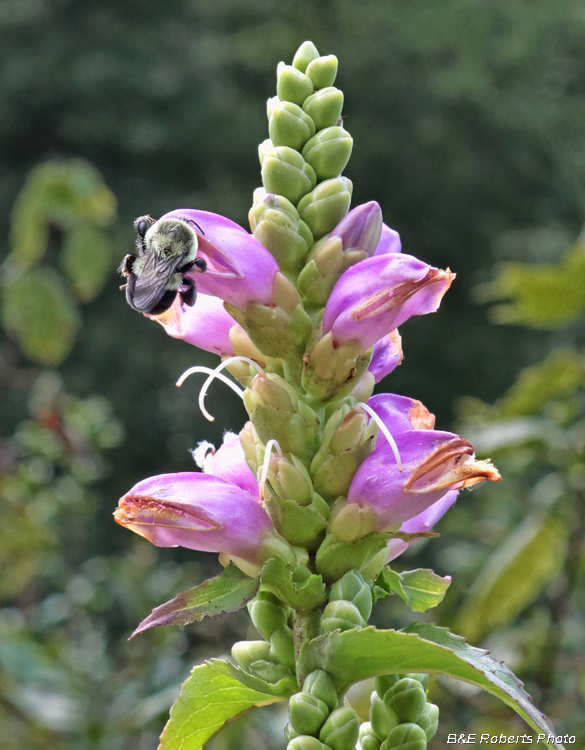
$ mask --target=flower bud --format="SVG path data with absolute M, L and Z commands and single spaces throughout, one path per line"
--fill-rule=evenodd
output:
M 303 692 L 311 694 L 323 701 L 327 706 L 330 712 L 337 708 L 338 700 L 337 692 L 334 685 L 329 675 L 325 671 L 318 669 L 310 673 L 305 680 L 303 687 Z
M 295 738 L 299 737 L 298 733 L 293 729 L 291 724 L 288 721 L 284 729 L 284 734 L 288 744 Z
M 397 682 L 405 676 L 404 674 L 390 674 L 386 675 L 382 675 L 375 678 L 375 689 L 379 697 L 383 700 L 387 691 Z
M 316 183 L 316 176 L 313 168 L 307 164 L 299 152 L 286 146 L 279 146 L 268 150 L 264 155 L 262 163 L 262 181 L 267 192 L 283 195 L 296 205 L 299 200 L 313 189 Z
M 312 233 L 305 222 L 301 220 L 295 207 L 284 196 L 268 193 L 263 189 L 258 189 L 254 195 L 254 204 L 249 213 L 249 222 L 254 236 L 275 258 L 282 272 L 289 276 L 296 277 L 302 268 L 309 250 L 313 243 Z
M 270 639 L 275 630 L 287 625 L 288 613 L 276 597 L 266 592 L 260 592 L 254 600 L 248 604 L 248 610 L 253 623 L 256 628 L 266 640 Z
M 293 59 L 292 65 L 303 73 L 305 73 L 307 67 L 311 61 L 319 57 L 319 53 L 314 44 L 310 41 L 305 41 L 298 49 Z
M 285 101 L 292 102 L 298 105 L 302 105 L 306 98 L 313 93 L 314 87 L 312 80 L 306 75 L 296 68 L 291 65 L 285 65 L 279 64 L 277 74 L 277 95 L 281 101 Z
M 323 401 L 339 398 L 348 394 L 352 391 L 360 378 L 367 370 L 370 360 L 370 353 L 360 353 L 361 348 L 358 342 L 347 341 L 342 346 L 337 346 L 329 332 L 322 338 L 308 351 L 303 363 L 302 384 L 306 391 Z
M 268 479 L 273 489 L 279 496 L 293 501 L 299 505 L 304 506 L 309 505 L 313 498 L 313 484 L 307 471 L 299 459 L 293 455 L 289 457 L 273 455 L 270 461 L 268 475 Z
M 381 742 L 385 740 L 390 732 L 401 722 L 395 712 L 387 706 L 385 702 L 379 697 L 377 693 L 373 693 L 371 698 L 370 713 L 370 720 L 373 731 Z
M 300 199 L 297 207 L 301 217 L 308 225 L 316 240 L 334 229 L 339 222 L 348 212 L 353 188 L 351 181 L 344 177 L 337 177 L 322 182 L 313 190 Z
M 311 501 L 308 505 L 299 505 L 293 500 L 279 496 L 274 491 L 271 484 L 267 482 L 264 495 L 264 505 L 276 530 L 291 544 L 313 550 L 319 545 L 323 532 L 327 525 L 329 517 L 329 508 L 327 504 L 317 493 L 313 493 Z
M 419 681 L 408 678 L 403 678 L 393 685 L 386 693 L 384 697 L 384 701 L 388 707 L 392 709 L 399 718 L 401 722 L 415 722 L 421 715 L 426 704 L 426 695 L 424 689 Z
M 295 668 L 295 657 L 292 631 L 287 625 L 283 625 L 274 631 L 270 638 L 270 650 L 269 655 L 271 660 L 278 663 L 283 664 L 293 671 Z
M 235 643 L 232 647 L 231 653 L 232 657 L 237 664 L 245 670 L 249 672 L 250 666 L 253 662 L 261 660 L 268 660 L 270 648 L 270 644 L 265 641 L 243 641 Z
M 293 681 L 296 683 L 293 674 L 289 668 L 282 664 L 278 664 L 267 660 L 259 660 L 251 664 L 249 671 L 253 674 L 270 683 L 275 684 L 282 680 Z
M 361 747 L 361 750 L 380 750 L 381 742 L 376 736 L 377 735 L 373 734 L 367 734 L 360 740 L 359 747 Z
M 301 154 L 313 168 L 319 181 L 337 177 L 342 173 L 350 158 L 353 142 L 351 135 L 341 127 L 333 126 L 321 130 L 306 141 Z
M 417 725 L 413 723 L 402 723 L 392 730 L 385 741 L 381 744 L 381 750 L 426 750 L 427 742 L 425 732 Z
M 303 692 L 299 692 L 291 697 L 289 703 L 289 718 L 292 728 L 300 735 L 308 735 L 317 736 L 329 714 L 329 710 L 324 702 L 312 695 Z
M 315 58 L 311 61 L 304 72 L 311 79 L 316 90 L 332 86 L 337 75 L 338 63 L 337 57 L 333 55 L 329 55 Z
M 401 676 L 416 680 L 421 683 L 422 686 L 426 693 L 428 687 L 428 680 L 429 678 L 427 673 L 407 673 Z
M 359 465 L 373 451 L 378 430 L 376 422 L 359 409 L 350 409 L 346 408 L 333 414 L 326 424 L 321 447 L 311 463 L 310 469 L 316 491 L 328 501 L 331 502 L 340 496 L 346 495 Z
M 269 535 L 263 542 L 258 555 L 259 561 L 262 563 L 271 558 L 276 557 L 283 560 L 289 566 L 294 567 L 297 563 L 297 556 L 292 546 L 286 540 L 279 536 L 275 535 Z
M 421 715 L 416 722 L 424 731 L 428 742 L 435 736 L 438 727 L 439 713 L 439 708 L 435 704 L 427 703 Z
M 274 146 L 286 146 L 300 151 L 307 142 L 315 135 L 316 129 L 312 118 L 297 105 L 287 101 L 280 101 L 272 106 L 269 121 L 269 136 Z
M 366 623 L 363 618 L 359 610 L 353 603 L 343 600 L 328 602 L 323 613 L 321 624 L 323 632 L 331 632 L 337 629 L 344 631 L 349 629 L 365 627 Z
M 302 106 L 303 110 L 313 119 L 317 131 L 327 127 L 337 125 L 340 119 L 344 101 L 344 97 L 343 92 L 332 86 L 323 88 L 309 96 L 304 102 Z
M 266 155 L 270 150 L 274 148 L 274 144 L 269 137 L 259 144 L 258 151 L 259 159 L 261 167 L 263 165 L 264 159 Z
M 372 608 L 372 598 L 371 589 L 357 570 L 351 570 L 344 574 L 342 578 L 333 584 L 329 597 L 330 601 L 334 601 L 343 600 L 351 602 L 357 607 L 363 619 L 367 622 L 370 616 Z
M 315 737 L 307 735 L 301 735 L 291 740 L 287 746 L 287 750 L 327 750 L 326 746 Z
M 299 399 L 295 389 L 282 378 L 275 374 L 260 374 L 254 378 L 250 387 L 244 392 L 244 402 L 259 438 L 265 446 L 271 438 L 277 440 L 283 453 L 292 453 L 302 460 L 312 457 L 313 447 L 319 428 L 319 421 L 314 411 Z
M 353 750 L 357 741 L 359 732 L 359 722 L 355 711 L 352 708 L 346 707 L 334 710 L 328 717 L 319 734 L 319 739 L 334 750 Z

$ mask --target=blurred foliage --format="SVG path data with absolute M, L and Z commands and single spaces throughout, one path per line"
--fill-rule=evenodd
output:
M 33 169 L 15 203 L 12 213 L 10 241 L 11 248 L 2 268 L 2 321 L 6 330 L 13 335 L 28 358 L 46 365 L 56 365 L 63 361 L 69 352 L 80 324 L 80 317 L 71 291 L 81 303 L 91 301 L 102 289 L 114 261 L 111 242 L 103 229 L 116 215 L 116 200 L 96 170 L 83 160 L 70 160 L 66 162 L 49 162 Z M 69 285 L 56 270 L 40 263 L 50 247 L 50 230 L 62 234 L 59 263 Z
M 181 0 L 171 5 L 145 0 L 4 0 L 0 5 L 0 204 L 0 236 L 10 238 L 1 294 L 17 298 L 2 317 L 12 336 L 0 345 L 0 417 L 8 483 L 24 472 L 0 538 L 2 579 L 0 701 L 2 740 L 10 750 L 151 750 L 170 705 L 194 661 L 228 651 L 229 643 L 246 633 L 239 615 L 186 629 L 164 628 L 124 641 L 151 609 L 218 570 L 213 557 L 156 549 L 115 527 L 110 515 L 120 494 L 149 473 L 193 469 L 189 449 L 204 437 L 218 444 L 224 428 L 240 429 L 245 411 L 231 393 L 214 403 L 215 424 L 203 422 L 194 397 L 198 383 L 174 389 L 175 378 L 191 364 L 215 365 L 215 358 L 175 340 L 128 308 L 111 272 L 133 245 L 133 218 L 188 206 L 218 211 L 243 224 L 260 175 L 256 148 L 266 133 L 265 100 L 274 87 L 275 66 L 307 38 L 339 57 L 347 123 L 356 141 L 348 175 L 355 184 L 354 204 L 378 199 L 387 222 L 401 233 L 404 251 L 459 274 L 439 313 L 404 326 L 405 363 L 378 387 L 421 399 L 447 429 L 456 397 L 465 395 L 465 434 L 486 454 L 494 452 L 505 481 L 462 498 L 440 524 L 441 539 L 414 545 L 403 559 L 407 568 L 429 566 L 454 580 L 439 610 L 450 625 L 460 604 L 489 610 L 490 597 L 509 592 L 499 548 L 510 541 L 509 558 L 523 577 L 524 609 L 514 621 L 492 617 L 484 635 L 495 654 L 522 672 L 535 701 L 569 732 L 582 708 L 578 691 L 585 692 L 582 608 L 582 498 L 583 326 L 580 317 L 568 328 L 573 311 L 582 316 L 581 241 L 559 259 L 582 225 L 585 177 L 585 15 L 581 0 L 442 0 L 383 0 L 280 3 L 272 0 Z M 73 445 L 52 458 L 19 442 L 22 428 L 59 443 L 53 427 L 41 423 L 30 396 L 43 364 L 60 362 L 64 392 L 57 398 L 60 423 L 69 425 L 75 411 L 94 414 L 77 432 L 94 471 L 93 480 L 76 475 L 79 455 Z M 509 713 L 470 689 L 434 683 L 432 700 L 441 704 L 440 748 L 449 731 L 511 726 L 521 735 L 526 727 L 509 723 Z M 217 748 L 273 747 L 279 742 L 281 717 L 265 709 L 237 722 L 215 741 Z M 493 326 L 468 293 L 476 283 L 495 301 L 493 316 L 528 326 Z M 377 604 L 379 623 L 408 624 L 406 609 L 397 596 Z M 122 423 L 127 438 L 119 447 L 98 444 L 98 425 Z M 534 551 L 545 537 L 565 553 L 559 573 L 551 551 L 534 565 Z M 503 265 L 497 284 L 484 286 L 495 260 Z M 113 225 L 115 205 L 104 181 L 117 198 L 119 223 Z M 477 578 L 486 561 L 494 577 Z M 545 281 L 554 277 L 558 294 Z

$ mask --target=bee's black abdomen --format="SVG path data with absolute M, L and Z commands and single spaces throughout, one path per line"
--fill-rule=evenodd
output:
M 161 298 L 157 304 L 152 308 L 148 310 L 142 310 L 140 311 L 151 315 L 157 315 L 167 311 L 172 305 L 176 297 L 177 292 L 172 290 L 166 290 Z

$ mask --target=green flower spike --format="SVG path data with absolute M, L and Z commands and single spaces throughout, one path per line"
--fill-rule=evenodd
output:
M 425 733 L 418 725 L 411 723 L 403 723 L 391 731 L 387 739 L 381 745 L 380 750 L 426 750 L 427 742 Z
M 267 192 L 283 195 L 295 204 L 315 187 L 317 178 L 314 170 L 295 149 L 285 146 L 277 146 L 265 152 L 261 151 L 262 161 L 262 181 Z
M 319 739 L 334 750 L 353 750 L 358 739 L 359 729 L 359 722 L 355 711 L 351 708 L 347 707 L 343 707 L 332 712 L 321 729 L 319 735 Z
M 282 272 L 290 279 L 294 281 L 303 267 L 306 258 L 313 241 L 311 230 L 301 219 L 294 205 L 286 197 L 266 192 L 262 187 L 254 192 L 254 203 L 249 213 L 249 221 L 254 237 L 266 247 L 276 260 Z
M 313 168 L 319 181 L 337 177 L 343 172 L 350 158 L 353 142 L 351 135 L 341 127 L 333 126 L 321 130 L 307 141 L 302 150 L 302 155 Z
M 353 188 L 351 181 L 344 177 L 338 177 L 321 182 L 314 190 L 304 196 L 299 202 L 297 207 L 300 215 L 312 231 L 313 236 L 317 239 L 332 231 L 348 212 Z

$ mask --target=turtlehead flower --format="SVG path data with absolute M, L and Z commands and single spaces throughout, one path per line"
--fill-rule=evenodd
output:
M 158 475 L 141 481 L 120 499 L 114 518 L 120 524 L 140 535 L 159 547 L 171 547 L 180 546 L 188 549 L 219 553 L 254 564 L 259 564 L 263 542 L 274 532 L 272 522 L 260 503 L 256 484 L 256 494 L 234 483 L 215 476 L 197 472 L 178 473 Z M 221 462 L 218 457 L 216 467 Z
M 393 253 L 401 253 L 401 244 L 400 235 L 396 231 L 383 223 L 382 227 L 381 236 L 376 248 L 374 255 L 379 255 Z
M 223 356 L 232 356 L 236 354 L 230 339 L 230 330 L 234 327 L 241 328 L 225 309 L 222 302 L 219 298 L 199 293 L 194 306 L 185 305 L 178 294 L 170 308 L 158 316 L 148 316 L 160 323 L 168 335 L 174 338 L 180 339 L 201 349 Z
M 380 439 L 373 453 L 365 459 L 356 472 L 348 493 L 347 506 L 355 505 L 373 516 L 374 525 L 377 530 L 398 529 L 407 521 L 414 519 L 443 498 L 452 490 L 459 490 L 487 480 L 498 481 L 502 478 L 491 462 L 475 460 L 473 448 L 464 438 L 452 433 L 433 430 L 435 419 L 419 401 L 389 394 L 382 394 L 371 399 L 370 404 L 394 437 L 403 464 L 400 472 L 391 445 Z
M 198 256 L 206 260 L 208 269 L 203 273 L 193 273 L 193 278 L 199 291 L 214 296 L 243 310 L 249 302 L 255 302 L 265 305 L 272 305 L 276 273 L 280 272 L 278 264 L 268 250 L 250 234 L 236 223 L 222 216 L 210 212 L 191 209 L 178 209 L 165 214 L 161 219 L 173 218 L 195 223 L 204 232 L 203 236 L 198 230 Z
M 236 433 L 227 432 L 224 437 L 224 442 L 218 450 L 209 450 L 202 461 L 201 467 L 205 473 L 231 482 L 250 494 L 260 503 L 259 489 L 257 480 L 247 463 L 239 437 Z
M 372 256 L 376 251 L 381 239 L 382 227 L 382 214 L 379 204 L 374 201 L 355 207 L 344 217 L 330 234 L 329 237 L 339 237 L 342 241 L 343 250 L 364 250 L 368 256 Z
M 333 289 L 325 308 L 323 320 L 323 335 L 331 334 L 337 345 L 351 341 L 358 341 L 361 349 L 365 351 L 412 316 L 435 312 L 455 276 L 449 271 L 439 270 L 409 255 L 393 253 L 387 253 L 366 259 L 345 271 Z

